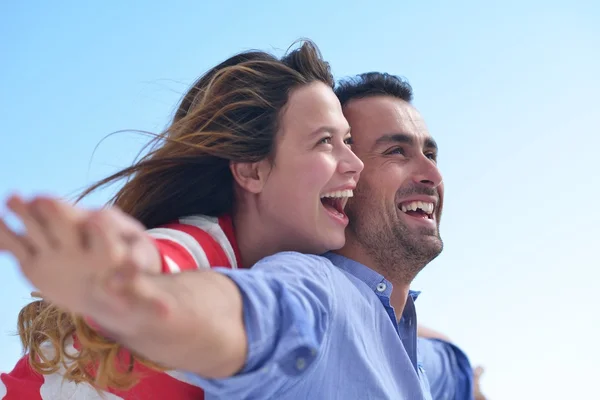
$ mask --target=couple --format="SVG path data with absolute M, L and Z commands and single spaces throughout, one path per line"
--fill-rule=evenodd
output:
M 25 233 L 17 234 L 0 221 L 0 249 L 14 254 L 25 276 L 39 289 L 45 299 L 28 304 L 19 315 L 19 332 L 27 353 L 11 373 L 1 375 L 7 399 L 105 398 L 110 399 L 381 399 L 432 399 L 431 393 L 454 392 L 457 399 L 471 397 L 471 371 L 466 357 L 443 342 L 428 341 L 426 357 L 438 370 L 428 379 L 417 354 L 416 293 L 408 289 L 415 275 L 443 249 L 438 229 L 443 199 L 442 179 L 436 164 L 437 148 L 418 112 L 411 105 L 412 91 L 407 82 L 390 75 L 371 72 L 343 82 L 335 89 L 330 69 L 313 43 L 308 42 L 280 59 L 263 52 L 246 52 L 226 60 L 201 77 L 183 99 L 171 125 L 156 140 L 150 153 L 132 166 L 91 187 L 86 193 L 123 177 L 128 180 L 111 202 L 115 207 L 91 212 L 45 196 L 26 201 L 13 195 L 7 205 L 24 222 Z M 103 390 L 98 398 L 92 385 Z

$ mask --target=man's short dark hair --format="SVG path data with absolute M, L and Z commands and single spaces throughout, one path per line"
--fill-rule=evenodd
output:
M 341 80 L 335 88 L 335 92 L 342 106 L 352 99 L 356 99 L 379 95 L 387 95 L 411 102 L 413 97 L 413 92 L 411 86 L 406 79 L 386 73 L 374 72 L 369 72 L 358 75 L 354 77 Z

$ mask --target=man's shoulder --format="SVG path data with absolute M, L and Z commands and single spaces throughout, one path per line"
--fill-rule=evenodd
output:
M 266 257 L 260 260 L 257 264 L 266 263 L 280 263 L 284 262 L 293 263 L 300 263 L 310 265 L 319 265 L 329 267 L 333 267 L 332 262 L 328 259 L 320 255 L 308 254 L 292 251 L 283 251 Z
M 296 275 L 300 275 L 306 277 L 312 276 L 316 278 L 326 277 L 331 281 L 348 280 L 344 273 L 327 258 L 319 255 L 309 254 L 291 251 L 280 252 L 262 259 L 256 263 L 252 270 L 261 270 L 276 269 L 280 272 L 286 274 L 290 273 Z

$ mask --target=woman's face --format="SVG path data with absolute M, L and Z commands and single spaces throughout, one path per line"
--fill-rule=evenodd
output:
M 289 100 L 280 117 L 280 128 L 276 138 L 274 160 L 258 200 L 261 216 L 267 226 L 277 230 L 277 237 L 284 242 L 280 248 L 318 254 L 330 250 L 341 248 L 345 242 L 345 229 L 349 221 L 344 212 L 345 205 L 357 183 L 363 164 L 350 149 L 351 138 L 349 125 L 344 116 L 339 102 L 331 88 L 319 81 L 295 89 L 290 93 Z

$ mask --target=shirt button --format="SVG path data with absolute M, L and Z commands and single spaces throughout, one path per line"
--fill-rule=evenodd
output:
M 301 371 L 305 369 L 306 367 L 306 360 L 303 358 L 298 358 L 296 361 L 296 366 L 297 370 Z
M 384 282 L 382 282 L 377 285 L 376 290 L 379 292 L 384 292 L 386 290 L 387 286 Z

